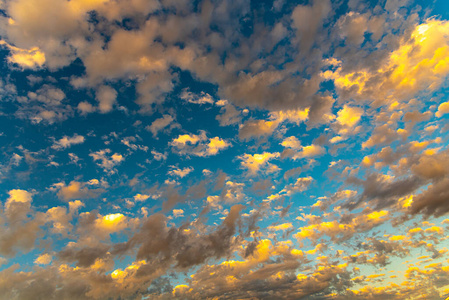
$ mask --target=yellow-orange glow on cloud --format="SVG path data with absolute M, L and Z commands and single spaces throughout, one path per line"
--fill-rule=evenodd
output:
M 449 37 L 447 33 L 449 30 L 449 22 L 432 19 L 428 19 L 424 24 L 418 25 L 412 33 L 410 41 L 404 38 L 399 48 L 392 52 L 387 62 L 376 71 L 363 70 L 359 70 L 355 72 L 344 74 L 340 66 L 336 71 L 327 71 L 322 74 L 324 79 L 333 80 L 337 88 L 343 91 L 347 91 L 366 100 L 369 99 L 379 104 L 387 102 L 393 103 L 398 100 L 403 100 L 425 89 L 434 90 L 439 87 L 449 73 Z M 441 114 L 445 111 L 443 106 Z
M 127 220 L 126 216 L 120 213 L 115 213 L 117 214 L 110 214 L 96 219 L 95 224 L 96 228 L 97 228 L 108 233 L 111 233 L 118 232 L 126 228 L 127 226 L 126 220 Z
M 43 254 L 36 258 L 34 262 L 36 264 L 45 265 L 50 264 L 50 263 L 52 260 L 52 256 L 50 254 L 46 253 L 47 254 Z
M 277 152 L 273 153 L 265 152 L 264 153 L 251 155 L 252 154 L 245 154 L 239 158 L 242 160 L 241 165 L 248 170 L 250 174 L 255 174 L 260 171 L 262 167 L 267 166 L 274 166 L 270 164 L 269 165 L 269 161 L 273 159 L 277 158 L 281 155 Z M 270 172 L 272 169 L 269 168 L 267 171 Z
M 16 64 L 22 67 L 22 68 L 26 68 L 33 69 L 42 67 L 45 63 L 46 59 L 45 60 L 45 55 L 38 47 L 34 47 L 30 49 L 23 49 L 10 45 L 4 41 L 0 40 L 0 45 L 6 45 L 12 53 L 10 55 L 7 60 L 11 63 Z
M 348 106 L 349 105 L 345 105 L 339 112 L 338 110 L 336 121 L 343 126 L 352 127 L 356 125 L 359 121 L 362 115 L 363 115 L 363 111 L 361 108 Z

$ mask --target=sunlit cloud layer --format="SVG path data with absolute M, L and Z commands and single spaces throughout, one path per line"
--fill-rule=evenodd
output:
M 449 124 L 449 6 L 445 1 L 395 0 L 370 1 L 354 0 L 269 1 L 101 0 L 0 0 L 0 148 L 0 300 L 55 299 L 384 299 L 437 300 L 449 297 Z

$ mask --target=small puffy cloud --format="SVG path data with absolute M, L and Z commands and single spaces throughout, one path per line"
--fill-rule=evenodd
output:
M 84 203 L 79 200 L 74 200 L 76 201 L 70 201 L 69 204 L 69 213 L 72 214 L 73 214 L 79 210 L 80 208 L 85 206 Z
M 280 157 L 280 154 L 277 152 L 273 153 L 265 152 L 264 153 L 251 155 L 252 154 L 245 154 L 238 157 L 241 161 L 241 166 L 248 170 L 249 175 L 256 175 L 259 171 L 263 170 L 268 173 L 272 173 L 280 169 L 273 164 L 269 163 L 269 161 Z
M 162 118 L 156 119 L 151 125 L 146 128 L 148 131 L 152 132 L 153 136 L 156 137 L 161 130 L 162 130 L 171 124 L 174 120 L 174 119 L 171 115 L 165 114 Z
M 435 116 L 439 118 L 443 116 L 445 114 L 449 113 L 449 102 L 444 102 L 439 105 L 438 110 L 435 114 Z
M 301 143 L 295 136 L 291 136 L 291 137 L 286 138 L 282 141 L 281 145 L 284 147 L 294 149 L 300 149 L 301 147 Z
M 293 194 L 302 192 L 308 189 L 308 188 L 313 181 L 313 177 L 307 176 L 309 177 L 303 177 L 297 178 L 295 182 L 286 186 L 280 193 L 280 194 L 284 194 L 284 193 L 289 196 Z
M 5 204 L 5 212 L 7 216 L 10 221 L 24 220 L 31 209 L 32 193 L 25 190 L 17 189 L 13 189 L 8 192 L 9 196 Z M 0 220 L 1 221 L 1 215 Z M 1 222 L 0 224 L 1 227 Z
M 10 196 L 7 200 L 5 204 L 5 208 L 8 209 L 15 203 L 30 204 L 32 200 L 32 194 L 25 190 L 17 189 L 13 189 L 8 192 L 9 196 Z
M 96 93 L 96 98 L 99 103 L 98 108 L 101 113 L 107 113 L 111 111 L 112 111 L 113 107 L 116 102 L 117 94 L 116 90 L 111 87 L 107 86 L 103 86 L 99 87 Z
M 75 135 L 71 137 L 67 136 L 65 136 L 59 140 L 54 142 L 54 143 L 51 147 L 56 150 L 63 150 L 72 146 L 73 145 L 80 144 L 84 143 L 85 139 L 84 136 L 76 134 Z
M 173 211 L 173 215 L 176 219 L 178 217 L 183 217 L 184 215 L 184 210 L 180 209 L 174 209 Z
M 161 153 L 154 150 L 152 150 L 151 153 L 152 154 L 154 159 L 158 161 L 161 161 L 167 159 L 167 153 Z
M 230 143 L 218 137 L 214 137 L 214 138 L 209 139 L 209 143 L 207 145 L 207 151 L 206 149 L 207 156 L 214 155 L 216 155 L 218 152 L 227 148 L 231 145 Z
M 341 125 L 347 127 L 354 127 L 359 121 L 364 112 L 361 108 L 357 107 L 353 107 L 346 105 L 339 111 L 338 110 L 336 121 Z
M 192 134 L 192 135 L 187 134 L 181 135 L 174 139 L 171 144 L 176 147 L 180 149 L 184 148 L 185 147 L 190 144 L 190 145 L 194 145 L 198 143 L 199 141 L 203 141 L 207 139 L 205 132 L 201 132 L 201 134 L 199 135 Z
M 50 264 L 52 260 L 52 256 L 50 254 L 46 253 L 37 257 L 34 262 L 36 264 L 42 265 L 46 265 Z
M 72 181 L 67 185 L 64 183 L 56 184 L 55 187 L 60 189 L 57 194 L 60 199 L 67 201 L 74 199 L 79 199 L 94 198 L 98 196 L 105 191 L 101 188 L 94 189 L 90 189 L 88 186 L 91 184 L 76 181 Z
M 212 156 L 217 154 L 222 150 L 226 149 L 231 146 L 231 143 L 224 140 L 218 137 L 208 138 L 205 132 L 201 131 L 199 135 L 192 134 L 188 134 L 180 135 L 176 138 L 170 143 L 174 150 L 180 154 L 187 155 L 192 155 L 202 157 Z
M 130 137 L 124 137 L 121 141 L 122 145 L 123 144 L 134 151 L 139 150 L 147 152 L 148 150 L 148 146 L 145 146 L 136 144 L 137 138 L 133 136 L 128 136 Z
M 96 109 L 93 105 L 86 101 L 83 101 L 78 104 L 77 109 L 80 113 L 81 115 L 85 115 L 94 112 Z
M 284 223 L 279 225 L 271 226 L 267 227 L 268 230 L 273 231 L 284 231 L 293 229 L 293 227 L 292 223 Z
M 303 109 L 282 110 L 270 113 L 270 119 L 278 123 L 287 122 L 294 123 L 298 125 L 304 122 L 308 119 L 310 110 L 311 109 L 307 108 L 302 110 Z
M 244 183 L 240 183 L 231 181 L 227 181 L 223 190 L 222 191 L 220 198 L 227 203 L 236 203 L 241 202 L 244 200 L 245 196 L 243 189 L 244 189 L 245 185 Z M 219 199 L 214 196 L 210 196 L 207 198 L 207 202 L 213 207 L 219 207 L 218 200 Z
M 304 146 L 301 151 L 300 153 L 300 157 L 304 158 L 307 157 L 312 157 L 320 155 L 324 153 L 325 153 L 325 149 L 321 146 L 312 144 L 313 145 Z
M 103 216 L 99 216 L 95 221 L 94 224 L 95 228 L 104 233 L 108 234 L 118 232 L 124 230 L 128 225 L 127 221 L 127 217 L 120 213 L 115 213 L 117 214 L 111 214 Z
M 173 166 L 171 166 L 171 170 L 168 173 L 168 175 L 175 176 L 182 178 L 183 178 L 189 174 L 194 170 L 192 167 L 188 167 L 181 169 L 177 167 Z
M 22 104 L 15 113 L 16 116 L 21 119 L 27 119 L 36 124 L 43 122 L 51 124 L 57 121 L 62 121 L 73 115 L 73 108 L 63 101 L 66 97 L 65 93 L 61 89 L 45 83 L 42 87 L 35 91 L 29 91 L 25 97 L 19 97 L 18 100 Z
M 250 120 L 241 125 L 239 131 L 239 138 L 242 140 L 247 140 L 263 136 L 268 136 L 272 134 L 278 126 L 280 122 L 276 121 L 254 120 Z
M 218 120 L 221 127 L 222 126 L 226 126 L 238 123 L 241 121 L 241 112 L 237 109 L 236 109 L 234 105 L 230 104 L 225 104 L 220 110 L 220 114 L 216 116 L 216 120 Z M 216 104 L 217 106 L 221 106 L 221 102 L 220 101 L 225 101 L 223 100 L 219 100 Z
M 199 104 L 214 104 L 214 101 L 211 96 L 207 93 L 202 92 L 198 95 L 191 92 L 186 89 L 184 89 L 181 94 L 180 97 L 181 99 L 186 101 L 190 103 Z
M 51 222 L 52 226 L 51 231 L 54 233 L 65 235 L 71 230 L 73 226 L 70 223 L 70 222 L 72 218 L 72 214 L 77 210 L 73 210 L 73 206 L 68 215 L 67 210 L 65 207 L 53 207 L 49 209 L 48 209 L 46 213 L 45 212 L 46 220 L 47 222 Z
M 150 198 L 152 196 L 148 195 L 142 194 L 139 193 L 135 195 L 134 198 L 135 201 L 144 201 Z
M 98 151 L 88 154 L 92 157 L 94 161 L 100 161 L 96 164 L 101 167 L 106 171 L 111 173 L 115 173 L 115 169 L 114 171 L 115 166 L 119 165 L 124 159 L 124 158 L 121 154 L 115 153 L 111 155 L 108 154 L 112 153 L 110 149 L 106 149 Z
M 388 144 L 398 139 L 399 135 L 398 131 L 393 129 L 387 124 L 383 124 L 383 125 L 376 127 L 373 131 L 370 138 L 366 141 L 362 143 L 362 147 L 365 148 L 369 148 L 377 146 L 384 145 Z
M 315 157 L 323 154 L 326 152 L 325 148 L 319 145 L 312 144 L 307 146 L 301 146 L 299 140 L 293 137 L 291 137 L 284 140 L 281 144 L 282 145 L 287 148 L 281 153 L 281 158 L 289 157 L 295 160 L 303 158 Z
M 269 116 L 269 120 L 249 120 L 240 126 L 239 131 L 239 140 L 249 140 L 253 138 L 257 138 L 272 135 L 275 131 L 281 124 L 285 122 L 294 123 L 298 125 L 304 122 L 308 119 L 309 110 L 308 108 L 303 110 L 299 109 L 283 110 L 271 112 Z

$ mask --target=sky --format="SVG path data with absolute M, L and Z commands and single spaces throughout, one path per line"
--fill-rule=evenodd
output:
M 387 0 L 236 1 L 226 0 L 0 0 L 0 300 L 143 299 L 411 299 L 441 300 L 449 296 L 449 123 L 449 5 L 447 1 Z

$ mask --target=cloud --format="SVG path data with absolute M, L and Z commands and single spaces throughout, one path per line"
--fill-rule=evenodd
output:
M 176 218 L 185 216 L 183 215 L 184 213 L 185 212 L 181 209 L 174 209 L 173 212 L 173 216 Z
M 176 138 L 172 140 L 170 144 L 175 152 L 182 155 L 192 155 L 202 157 L 214 156 L 219 152 L 230 147 L 231 143 L 218 137 L 208 138 L 204 131 L 200 131 L 199 135 L 192 134 L 188 134 L 180 135 Z
M 94 161 L 100 161 L 96 164 L 103 168 L 105 172 L 115 173 L 115 167 L 121 163 L 124 159 L 123 155 L 116 153 L 113 154 L 109 156 L 109 153 L 111 153 L 111 149 L 103 149 L 105 150 L 100 150 L 89 154 L 89 156 L 91 156 Z
M 277 151 L 273 153 L 265 152 L 264 153 L 251 155 L 252 154 L 245 154 L 238 157 L 241 161 L 242 168 L 247 169 L 250 176 L 254 176 L 258 174 L 262 170 L 267 173 L 272 173 L 277 171 L 280 169 L 276 165 L 269 163 L 270 160 L 275 159 L 280 157 L 280 155 Z
M 377 70 L 363 69 L 355 71 L 346 72 L 340 67 L 335 71 L 327 71 L 323 73 L 323 78 L 333 80 L 340 94 L 349 97 L 363 101 L 370 101 L 376 106 L 409 99 L 420 92 L 426 90 L 433 91 L 440 86 L 449 72 L 448 64 L 445 54 L 449 50 L 448 39 L 445 33 L 449 25 L 448 22 L 429 18 L 424 24 L 416 25 L 410 37 L 404 36 L 398 48 L 394 50 Z
M 42 215 L 32 218 L 36 214 L 31 205 L 33 194 L 25 190 L 17 189 L 13 189 L 8 192 L 9 196 L 4 205 L 4 211 L 0 211 L 0 255 L 10 257 L 15 255 L 19 251 L 26 253 L 33 249 L 37 238 L 42 234 L 41 226 L 43 226 L 45 222 L 42 217 Z
M 183 178 L 193 171 L 194 169 L 191 167 L 187 167 L 183 169 L 178 168 L 174 166 L 171 166 L 172 169 L 167 173 L 168 175 L 175 176 L 182 178 Z
M 87 183 L 75 181 L 71 181 L 67 186 L 65 183 L 56 184 L 55 187 L 59 189 L 57 194 L 59 198 L 65 201 L 76 199 L 82 199 L 95 198 L 105 192 L 104 188 L 99 188 L 93 189 L 89 188 L 89 184 Z
M 281 145 L 284 147 L 294 149 L 300 149 L 301 147 L 301 143 L 295 136 L 291 136 L 291 137 L 286 138 L 282 141 Z
M 281 154 L 281 158 L 285 158 L 289 157 L 295 160 L 305 158 L 313 157 L 321 155 L 326 152 L 325 148 L 319 145 L 315 145 L 313 144 L 305 146 L 302 146 L 299 141 L 295 137 L 291 137 L 284 140 L 281 145 L 287 148 Z
M 116 90 L 108 86 L 102 86 L 97 89 L 96 96 L 97 101 L 99 102 L 98 107 L 100 113 L 107 113 L 111 111 L 112 111 L 114 104 L 116 104 L 117 93 Z
M 78 104 L 77 109 L 81 114 L 81 115 L 85 115 L 93 112 L 97 110 L 96 109 L 93 105 L 86 101 L 83 101 Z
M 46 253 L 41 255 L 40 255 L 35 259 L 34 263 L 37 264 L 42 265 L 46 265 L 50 264 L 52 260 L 52 256 L 50 254 Z
M 0 2 L 4 78 L 0 80 L 1 112 L 8 124 L 0 134 L 5 159 L 0 160 L 0 180 L 6 189 L 0 211 L 0 263 L 7 264 L 0 272 L 0 299 L 107 299 L 111 298 L 192 299 L 233 298 L 281 299 L 440 298 L 449 280 L 445 264 L 447 220 L 440 219 L 449 212 L 446 192 L 449 170 L 444 118 L 449 110 L 444 97 L 444 84 L 449 73 L 448 22 L 437 16 L 423 20 L 434 13 L 430 4 L 420 8 L 405 0 L 386 0 L 371 7 L 362 1 L 309 1 L 304 5 L 281 0 L 257 5 L 250 1 L 218 1 L 128 0 L 20 0 Z M 60 130 L 78 125 L 84 136 Z M 402 273 L 394 268 L 404 262 L 410 265 Z M 66 153 L 73 146 L 84 151 Z
M 167 158 L 167 153 L 165 152 L 166 153 L 161 153 L 154 150 L 152 150 L 151 153 L 153 155 L 155 160 L 159 161 L 166 160 Z
M 331 2 L 328 0 L 323 1 L 313 1 L 311 5 L 299 5 L 294 8 L 292 15 L 293 25 L 297 30 L 298 35 L 300 40 L 300 46 L 303 51 L 308 51 L 313 45 L 318 31 L 323 24 L 324 20 L 331 11 Z
M 352 107 L 345 105 L 339 112 L 338 110 L 336 121 L 341 125 L 345 127 L 349 127 L 353 128 L 359 121 L 361 117 L 363 114 L 363 110 L 360 108 L 356 107 Z
M 198 95 L 194 94 L 186 89 L 184 89 L 181 94 L 180 97 L 181 99 L 186 101 L 190 103 L 202 105 L 203 104 L 214 104 L 214 101 L 210 95 L 206 93 L 202 92 Z
M 245 184 L 231 181 L 226 181 L 225 186 L 222 191 L 220 197 L 225 203 L 237 203 L 242 202 L 245 198 L 246 194 L 245 196 L 244 190 Z M 212 205 L 214 207 L 219 205 L 215 202 L 219 199 L 215 197 L 217 196 L 209 196 L 207 199 L 208 204 Z
M 45 55 L 38 47 L 34 47 L 28 50 L 15 47 L 0 39 L 0 45 L 5 45 L 11 52 L 8 58 L 8 62 L 18 65 L 24 69 L 35 69 L 42 68 L 46 62 Z
M 242 125 L 241 126 L 239 130 L 239 138 L 242 140 L 247 140 L 251 139 L 255 137 L 268 136 L 272 134 L 278 126 L 278 122 L 274 121 L 255 120 L 251 120 L 246 122 Z
M 435 116 L 439 118 L 443 116 L 445 114 L 449 113 L 449 102 L 443 102 L 438 106 L 438 110 L 435 114 Z
M 227 104 L 220 109 L 220 114 L 216 116 L 216 120 L 218 120 L 221 127 L 222 126 L 227 126 L 235 124 L 240 122 L 242 118 L 241 116 L 241 112 L 235 108 L 236 107 L 231 104 Z
M 98 216 L 94 223 L 95 228 L 104 233 L 108 234 L 122 231 L 123 230 L 128 227 L 127 221 L 127 217 L 120 213 L 115 213 L 117 214 L 111 214 L 103 216 Z
M 27 205 L 31 203 L 32 199 L 32 194 L 25 190 L 15 189 L 8 192 L 9 196 L 5 204 L 5 209 L 7 210 L 11 209 L 12 206 L 16 204 L 25 204 Z
M 83 136 L 76 134 L 72 137 L 65 136 L 57 141 L 54 142 L 54 143 L 51 147 L 56 150 L 63 150 L 72 146 L 73 145 L 80 144 L 84 143 L 85 139 L 84 136 Z
M 73 111 L 72 107 L 63 101 L 66 97 L 65 93 L 60 89 L 48 84 L 45 84 L 34 92 L 30 91 L 24 96 L 18 98 L 20 104 L 19 108 L 14 114 L 20 119 L 27 119 L 35 124 L 44 123 L 51 124 L 57 121 L 63 121 L 73 115 Z
M 147 131 L 148 129 L 153 135 L 155 137 L 157 136 L 159 132 L 171 124 L 174 120 L 174 119 L 171 115 L 165 114 L 167 115 L 163 115 L 163 117 L 155 120 L 151 125 L 147 127 Z

